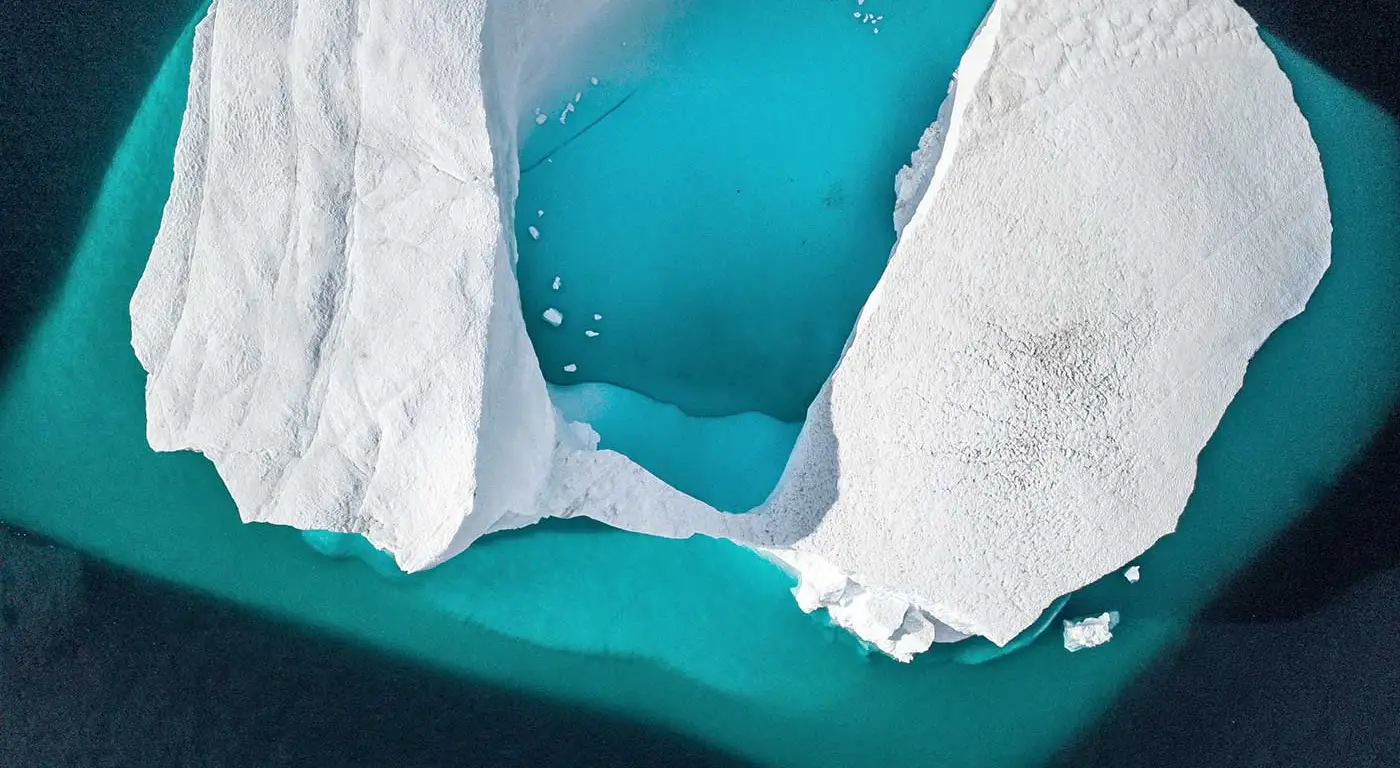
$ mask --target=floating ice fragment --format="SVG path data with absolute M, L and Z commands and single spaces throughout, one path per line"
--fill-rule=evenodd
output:
M 582 96 L 582 92 L 576 92 L 573 101 L 576 103 L 580 101 Z
M 585 336 L 591 338 L 596 337 L 600 334 L 598 332 L 590 329 L 585 331 Z
M 1129 583 L 1137 583 L 1140 579 L 1140 566 L 1134 565 L 1124 571 L 1124 576 Z
M 538 209 L 540 210 L 537 210 L 537 217 L 541 217 L 544 215 L 544 211 L 542 209 Z
M 577 371 L 577 365 L 571 363 L 563 366 L 563 371 L 572 373 Z
M 541 125 L 545 123 L 548 119 L 547 115 L 541 113 L 537 113 L 535 117 L 535 122 L 537 125 Z
M 542 316 L 545 321 L 556 327 L 560 326 L 563 321 L 563 315 L 558 309 L 551 307 L 542 312 Z
M 602 320 L 603 316 L 600 314 L 593 314 L 593 316 L 592 316 L 595 321 Z
M 1107 643 L 1113 638 L 1112 630 L 1119 622 L 1119 612 L 1109 611 L 1095 617 L 1090 617 L 1079 620 L 1065 620 L 1063 624 L 1063 643 L 1066 650 L 1073 652 Z
M 595 86 L 599 84 L 599 79 L 595 76 L 590 78 L 590 83 Z
M 540 231 L 533 225 L 528 227 L 528 231 L 531 236 L 533 240 L 539 240 L 541 235 L 540 236 Z
M 561 286 L 561 280 L 560 276 L 554 276 L 551 287 L 554 290 L 559 290 Z

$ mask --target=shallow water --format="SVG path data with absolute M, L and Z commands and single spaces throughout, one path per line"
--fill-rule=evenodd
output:
M 63 290 L 24 349 L 0 400 L 0 517 L 128 566 L 338 634 L 498 682 L 655 720 L 774 765 L 1031 764 L 1092 720 L 1125 682 L 1175 642 L 1195 609 L 1266 540 L 1305 508 L 1374 430 L 1400 386 L 1400 176 L 1400 141 L 1390 120 L 1313 66 L 1275 45 L 1322 151 L 1335 220 L 1334 263 L 1304 315 L 1277 331 L 1252 363 L 1242 391 L 1201 457 L 1199 483 L 1179 530 L 1143 557 L 1143 582 L 1131 587 L 1116 573 L 1075 595 L 1068 614 L 1120 610 L 1124 620 L 1110 646 L 1070 657 L 1051 635 L 1004 659 L 973 667 L 950 663 L 958 649 L 937 649 L 909 666 L 862 655 L 853 641 L 795 610 L 782 574 L 734 546 L 707 540 L 662 542 L 579 522 L 549 524 L 492 538 L 442 568 L 416 577 L 383 578 L 354 558 L 326 559 L 285 529 L 242 525 L 210 464 L 193 454 L 155 455 L 144 445 L 143 375 L 128 346 L 127 301 L 144 264 L 168 187 L 188 68 L 187 37 L 169 59 L 112 163 Z M 653 47 L 633 99 L 522 181 L 520 211 L 545 208 L 539 243 L 520 249 L 523 300 L 546 375 L 563 384 L 562 364 L 577 362 L 580 378 L 621 384 L 699 415 L 758 411 L 790 421 L 825 374 L 889 248 L 893 174 L 934 112 L 982 5 L 934 4 L 917 12 L 888 10 L 877 37 L 849 18 L 848 4 L 812 0 L 686 15 Z M 560 396 L 598 419 L 602 438 L 693 493 L 740 507 L 772 484 L 792 428 L 761 415 L 699 423 L 652 401 L 594 387 Z M 532 323 L 550 303 L 567 313 L 560 330 Z M 826 207 L 822 180 L 842 180 L 844 206 Z M 591 340 L 573 320 L 605 315 Z M 521 149 L 528 162 L 546 136 L 543 129 Z M 740 57 L 762 60 L 773 72 L 737 64 Z M 718 194 L 741 177 L 743 193 Z

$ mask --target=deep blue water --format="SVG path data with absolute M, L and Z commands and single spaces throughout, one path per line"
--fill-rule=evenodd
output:
M 6 332 L 27 344 L 9 350 L 0 419 L 0 517 L 102 558 L 73 572 L 23 547 L 9 547 L 5 563 L 47 562 L 53 591 L 8 576 L 0 738 L 12 765 L 188 764 L 192 753 L 222 764 L 388 764 L 393 749 L 429 765 L 441 754 L 467 764 L 649 764 L 747 759 L 772 765 L 1031 764 L 1055 754 L 1107 766 L 1134 745 L 1137 764 L 1207 763 L 1323 765 L 1298 734 L 1350 745 L 1357 764 L 1390 755 L 1385 718 L 1392 645 L 1359 642 L 1395 620 L 1384 523 L 1396 490 L 1364 472 L 1343 475 L 1384 421 L 1400 383 L 1400 150 L 1394 122 L 1315 66 L 1277 46 L 1322 151 L 1337 225 L 1334 266 L 1305 314 L 1270 340 L 1201 462 L 1200 484 L 1180 530 L 1144 558 L 1144 583 L 1132 588 L 1113 576 L 1074 597 L 1070 613 L 1121 609 L 1126 624 L 1110 647 L 1068 657 L 1051 637 L 994 664 L 960 667 L 945 648 L 907 667 L 862 655 L 854 642 L 794 610 L 781 573 L 719 541 L 651 541 L 585 523 L 548 525 L 494 539 L 421 578 L 385 578 L 355 558 L 325 559 L 290 531 L 241 524 L 209 465 L 194 455 L 155 456 L 144 447 L 140 372 L 126 343 L 125 305 L 159 221 L 183 96 L 187 50 L 177 46 L 159 80 L 154 71 L 193 8 L 92 6 L 15 15 L 27 110 L 6 110 L 6 179 L 9 276 Z M 632 98 L 522 182 L 521 225 L 540 207 L 542 239 L 521 253 L 522 298 L 546 374 L 560 385 L 592 380 L 624 385 L 653 399 L 596 386 L 565 390 L 560 398 L 597 419 L 604 439 L 689 491 L 737 509 L 771 485 L 809 393 L 820 383 L 891 244 L 892 175 L 931 116 L 982 6 L 972 3 L 888 4 L 881 35 L 868 35 L 834 2 L 712 3 L 661 29 L 651 44 L 557 83 L 563 99 L 599 75 L 571 125 Z M 1255 571 L 1276 589 L 1225 585 L 1267 541 L 1293 524 L 1281 551 L 1308 552 L 1329 541 L 1319 561 L 1262 557 Z M 549 122 L 521 150 L 528 163 L 569 136 Z M 1332 728 L 1300 729 L 1271 698 L 1316 703 L 1299 711 Z M 13 628 L 41 616 L 38 645 L 15 646 Z M 570 320 L 559 330 L 532 322 L 544 306 L 558 305 Z M 1339 573 L 1319 591 L 1278 574 Z M 1260 734 L 1233 734 L 1219 720 L 1237 713 Z M 1383 432 L 1369 461 L 1397 467 Z M 581 335 L 593 312 L 603 315 L 597 339 Z M 106 42 L 94 25 L 133 32 Z M 1173 741 L 1170 729 L 1192 726 L 1201 734 Z

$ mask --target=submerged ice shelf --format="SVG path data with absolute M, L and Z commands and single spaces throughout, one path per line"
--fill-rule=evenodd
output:
M 213 459 L 245 519 L 363 534 L 411 571 L 440 563 L 484 534 L 552 517 L 588 516 L 643 534 L 724 536 L 763 552 L 798 576 L 797 598 L 899 659 L 972 633 L 1005 644 L 1053 599 L 1127 563 L 1173 527 L 1192 485 L 1195 458 L 1240 383 L 1247 359 L 1276 325 L 1301 310 L 1328 261 L 1328 218 L 1319 162 L 1284 78 L 1243 12 L 1227 2 L 1159 3 L 1146 15 L 1129 2 L 999 1 L 970 45 L 945 105 L 898 184 L 900 241 L 834 372 L 812 407 L 777 491 L 749 515 L 725 515 L 671 488 L 619 453 L 595 450 L 596 434 L 555 414 L 528 339 L 512 270 L 517 121 L 530 116 L 540 70 L 583 23 L 620 11 L 601 3 L 496 2 L 395 4 L 365 0 L 303 5 L 270 14 L 248 0 L 218 0 L 199 29 L 171 199 L 146 273 L 132 301 L 133 344 L 148 373 L 148 439 L 158 449 L 196 448 Z M 234 89 L 220 77 L 257 71 L 259 89 Z

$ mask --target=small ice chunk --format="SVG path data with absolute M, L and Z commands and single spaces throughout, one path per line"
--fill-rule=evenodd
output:
M 590 78 L 590 83 L 595 86 L 599 84 L 599 79 L 595 76 L 591 77 Z
M 591 338 L 596 337 L 600 334 L 596 331 L 590 329 L 585 331 L 585 336 Z
M 1119 615 L 1117 611 L 1109 611 L 1098 616 L 1075 620 L 1064 620 L 1063 625 L 1063 644 L 1066 650 L 1073 652 L 1105 644 L 1113 638 L 1112 630 L 1119 622 Z
M 576 103 L 580 101 L 582 96 L 582 92 L 576 92 L 573 101 Z
M 552 283 L 551 288 L 556 291 L 560 289 L 561 285 L 561 280 L 560 276 L 554 276 Z
M 577 365 L 571 363 L 563 366 L 563 371 L 572 373 L 577 371 Z
M 592 316 L 595 321 L 602 320 L 603 316 L 600 314 L 595 314 Z
M 548 119 L 547 115 L 541 113 L 535 115 L 535 122 L 537 125 L 541 125 L 545 123 Z
M 529 226 L 528 231 L 531 236 L 534 240 L 539 240 L 541 235 L 539 230 L 534 226 Z
M 556 327 L 560 326 L 563 321 L 563 315 L 558 309 L 551 307 L 542 312 L 542 316 L 545 321 Z
M 1140 579 L 1140 566 L 1134 565 L 1126 569 L 1123 575 L 1129 583 L 1137 583 Z
M 853 12 L 853 17 L 857 19 L 861 18 L 862 14 L 859 12 Z
M 874 27 L 873 29 L 873 33 L 875 34 L 879 34 L 879 30 L 880 31 L 878 27 Z
M 538 211 L 537 209 L 537 217 L 541 217 L 545 214 L 544 213 L 543 209 L 539 209 Z

